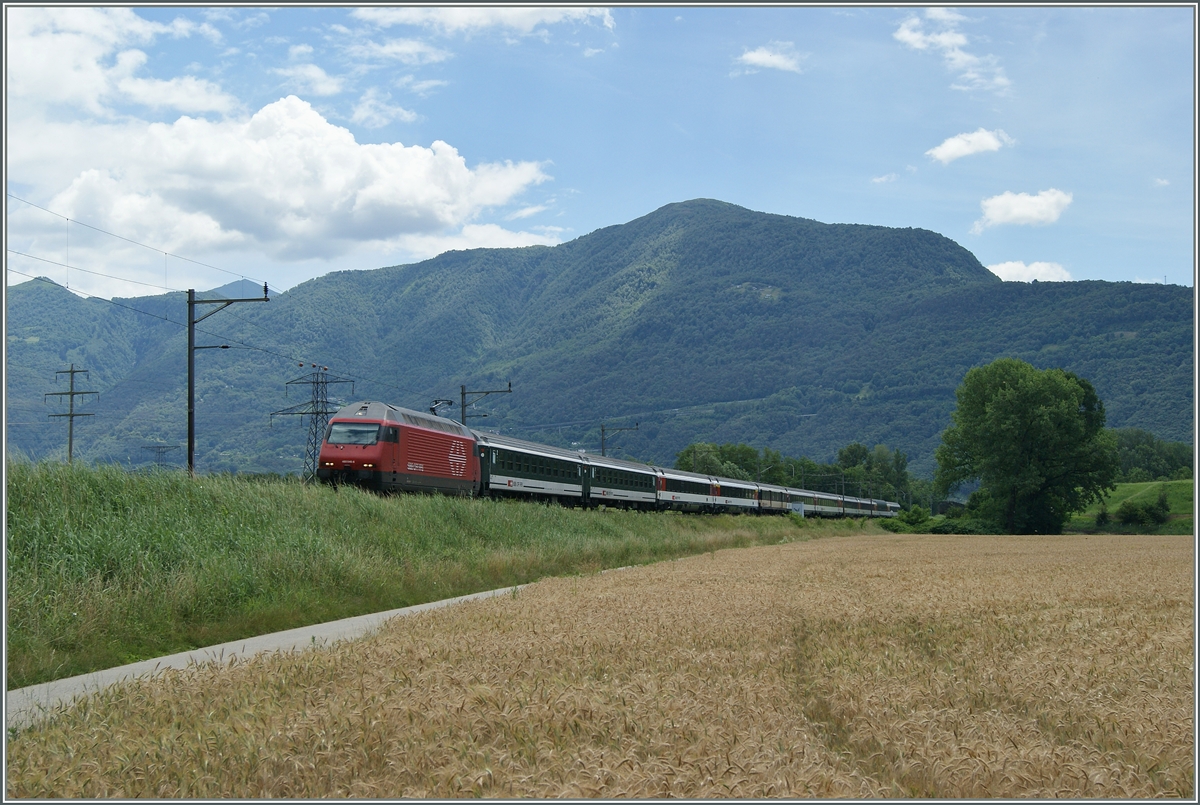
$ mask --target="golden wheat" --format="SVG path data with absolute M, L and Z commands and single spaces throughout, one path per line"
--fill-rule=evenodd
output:
M 543 581 L 507 596 L 397 620 L 370 638 L 319 650 L 188 669 L 104 692 L 9 740 L 9 797 L 886 797 L 1194 797 L 1193 542 L 1189 537 L 957 537 L 870 535 L 729 551 L 592 576 Z

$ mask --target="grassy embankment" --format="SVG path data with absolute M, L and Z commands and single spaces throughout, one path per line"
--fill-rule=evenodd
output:
M 1097 526 L 1096 519 L 1101 510 L 1101 503 L 1093 503 L 1084 511 L 1073 516 L 1063 529 L 1068 533 L 1159 534 L 1189 534 L 1194 532 L 1194 479 L 1118 484 L 1116 489 L 1103 501 L 1110 518 L 1108 524 Z M 1156 501 L 1162 488 L 1166 489 L 1169 508 L 1168 521 L 1160 525 L 1147 525 L 1143 524 L 1123 525 L 1116 518 L 1117 510 L 1124 501 L 1145 502 Z
M 7 464 L 7 682 L 10 689 L 259 634 L 528 582 L 540 578 L 650 562 L 723 548 L 791 541 L 819 533 L 813 529 L 859 529 L 863 523 L 817 524 L 786 518 L 687 516 L 610 511 L 583 511 L 526 503 L 411 496 L 385 498 L 361 491 L 230 476 L 187 477 L 184 473 L 130 474 L 119 468 L 11 463 Z

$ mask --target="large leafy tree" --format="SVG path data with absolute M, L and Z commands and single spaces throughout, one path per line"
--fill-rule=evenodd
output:
M 1104 406 L 1089 381 L 1061 369 L 1040 370 L 1020 360 L 1006 358 L 969 370 L 957 390 L 957 407 L 937 449 L 936 485 L 944 493 L 974 479 L 981 482 L 973 501 L 983 516 L 995 520 L 1007 533 L 1060 533 L 1068 518 L 1115 487 L 1118 464 L 1114 434 L 1106 430 Z

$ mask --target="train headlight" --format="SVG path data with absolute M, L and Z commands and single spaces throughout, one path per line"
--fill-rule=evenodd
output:
M 372 463 L 364 463 L 361 465 L 365 468 L 374 468 L 376 464 Z

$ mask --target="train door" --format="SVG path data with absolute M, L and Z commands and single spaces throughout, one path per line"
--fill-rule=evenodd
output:
M 390 425 L 385 423 L 382 429 L 384 446 L 386 454 L 384 458 L 385 463 L 380 468 L 381 474 L 391 471 L 390 483 L 385 483 L 385 486 L 389 485 L 393 487 L 398 483 L 399 459 L 399 425 Z

